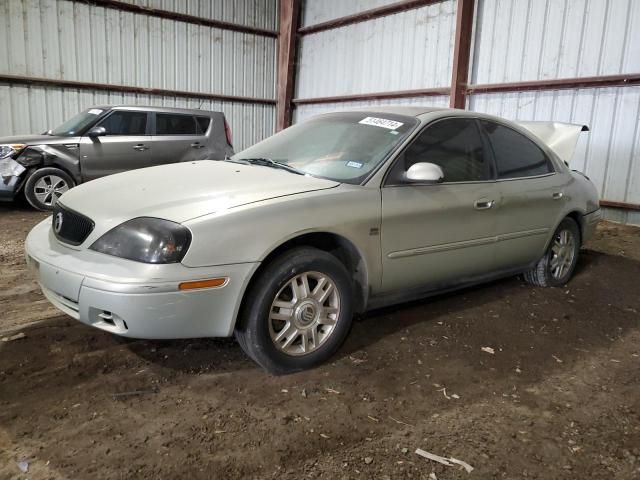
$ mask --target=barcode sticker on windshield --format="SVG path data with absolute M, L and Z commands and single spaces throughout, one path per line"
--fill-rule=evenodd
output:
M 88 111 L 88 113 L 94 115 L 98 115 L 102 113 L 104 111 L 100 109 L 92 109 Z
M 404 124 L 401 122 L 381 118 L 373 117 L 366 117 L 358 123 L 362 124 L 369 125 L 385 128 L 391 130 L 395 130 Z

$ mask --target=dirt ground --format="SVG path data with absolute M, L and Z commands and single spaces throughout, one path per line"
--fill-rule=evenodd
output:
M 640 229 L 604 224 L 582 253 L 575 279 L 564 289 L 531 288 L 516 277 L 456 293 L 375 312 L 357 320 L 347 342 L 332 362 L 316 370 L 283 377 L 270 376 L 248 361 L 234 340 L 146 341 L 128 342 L 78 323 L 48 305 L 26 271 L 23 260 L 23 240 L 28 230 L 45 215 L 15 205 L 0 208 L 0 338 L 23 332 L 26 338 L 0 343 L 0 478 L 46 479 L 217 478 L 377 478 L 450 479 L 472 478 L 607 479 L 640 479 Z M 475 468 L 470 474 L 456 466 L 445 466 L 415 455 L 416 448 L 467 462 Z M 28 474 L 20 473 L 18 461 L 29 461 Z

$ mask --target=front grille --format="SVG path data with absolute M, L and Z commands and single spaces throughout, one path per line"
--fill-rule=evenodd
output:
M 52 219 L 52 226 L 55 236 L 61 241 L 73 245 L 80 245 L 88 236 L 92 231 L 94 227 L 94 222 L 90 219 L 78 213 L 63 207 L 58 201 L 54 207 Z

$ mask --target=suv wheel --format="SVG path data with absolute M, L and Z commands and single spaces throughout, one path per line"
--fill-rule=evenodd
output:
M 538 262 L 534 268 L 524 274 L 524 280 L 533 285 L 545 287 L 557 287 L 562 286 L 568 282 L 572 275 L 577 262 L 581 240 L 578 226 L 574 220 L 570 218 L 565 218 L 556 229 L 546 253 Z
M 248 300 L 239 319 L 236 336 L 243 350 L 256 362 L 271 373 L 281 374 L 311 368 L 327 360 L 343 342 L 351 326 L 353 303 L 353 287 L 348 273 L 343 264 L 332 255 L 324 251 L 307 247 L 294 249 L 277 258 L 267 266 L 246 296 Z
M 68 173 L 62 170 L 54 167 L 46 167 L 37 170 L 31 174 L 25 183 L 24 190 L 24 194 L 30 205 L 39 210 L 45 211 L 52 210 L 58 198 L 76 184 Z

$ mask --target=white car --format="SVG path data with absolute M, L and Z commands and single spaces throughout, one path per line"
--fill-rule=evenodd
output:
M 581 126 L 548 123 L 523 126 L 497 118 L 465 111 L 414 107 L 378 107 L 373 110 L 326 114 L 293 126 L 228 159 L 199 161 L 147 168 L 92 181 L 63 194 L 51 217 L 33 228 L 26 241 L 27 258 L 47 298 L 62 311 L 87 324 L 122 336 L 142 338 L 236 337 L 249 357 L 276 374 L 312 367 L 329 358 L 348 335 L 353 313 L 521 272 L 530 283 L 542 286 L 562 286 L 573 273 L 581 243 L 589 237 L 600 217 L 597 191 L 585 175 L 571 171 L 563 161 L 571 156 Z

